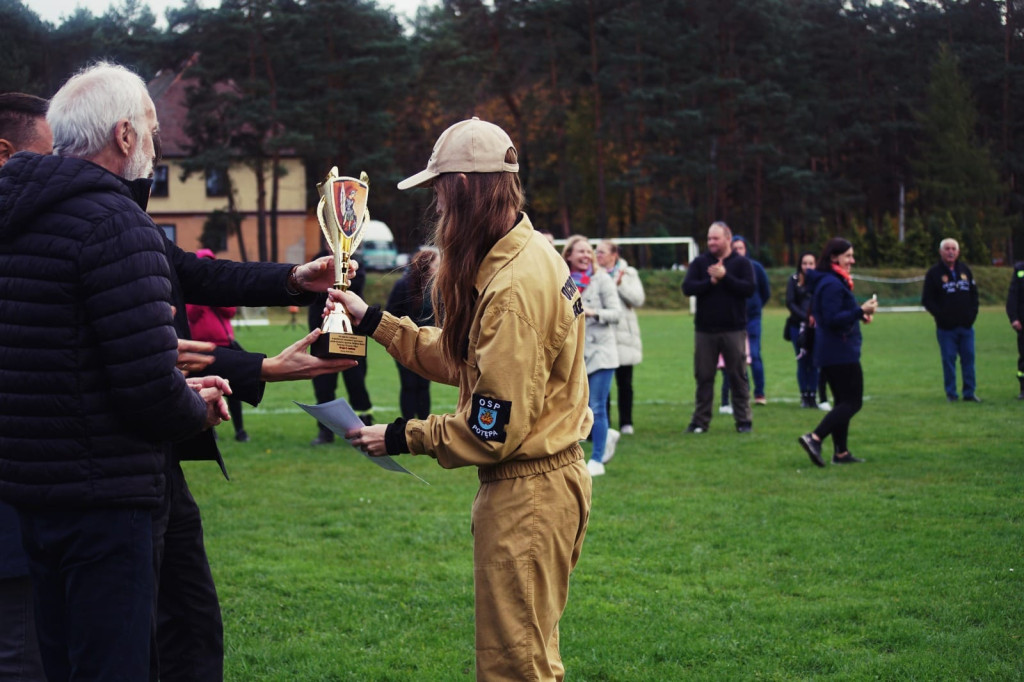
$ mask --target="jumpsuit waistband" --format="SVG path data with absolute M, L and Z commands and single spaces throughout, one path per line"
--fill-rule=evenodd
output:
M 517 478 L 546 473 L 572 464 L 584 458 L 584 451 L 578 442 L 562 451 L 546 457 L 534 459 L 511 460 L 494 466 L 478 468 L 478 477 L 481 484 L 500 480 Z

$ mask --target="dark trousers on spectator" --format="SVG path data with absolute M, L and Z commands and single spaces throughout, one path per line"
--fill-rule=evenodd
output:
M 365 382 L 367 367 L 366 358 L 361 358 L 356 366 L 341 373 L 351 407 L 357 413 L 363 413 L 372 410 L 372 403 Z M 318 404 L 334 400 L 336 396 L 338 374 L 323 374 L 312 379 L 316 400 Z
M 0 680 L 16 682 L 46 682 L 37 641 L 31 579 L 27 576 L 8 577 L 0 580 Z
M 615 377 L 617 389 L 617 395 L 619 426 L 632 425 L 633 389 L 632 383 L 633 371 L 633 365 L 620 365 L 615 372 Z M 608 413 L 611 414 L 610 403 Z
M 223 678 L 223 625 L 219 602 L 205 547 L 200 511 L 188 487 L 179 463 L 172 459 L 167 466 L 167 516 L 162 536 L 158 533 L 157 556 L 161 556 L 158 574 L 158 597 L 156 627 L 160 682 L 220 682 Z
M 733 419 L 737 425 L 752 423 L 749 388 L 746 376 L 746 330 L 712 333 L 695 332 L 694 370 L 696 382 L 696 406 L 690 423 L 706 430 L 710 424 L 714 399 L 714 386 L 719 353 L 724 357 L 725 369 L 733 394 Z
M 19 510 L 23 543 L 28 554 L 37 618 L 38 642 L 48 681 L 137 682 L 149 679 L 151 627 L 155 600 L 153 534 L 153 512 L 148 509 L 125 507 L 108 509 L 40 510 Z
M 761 342 L 762 320 L 759 316 L 748 321 L 746 330 L 751 362 L 750 367 L 753 380 L 754 397 L 762 397 L 765 395 L 765 380 L 762 356 L 761 355 Z
M 425 419 L 429 416 L 431 404 L 430 393 L 430 381 L 402 365 L 396 361 L 400 382 L 400 408 L 403 419 Z
M 814 431 L 821 441 L 831 434 L 833 440 L 834 452 L 838 454 L 848 452 L 847 443 L 849 424 L 853 417 L 862 408 L 863 390 L 863 375 L 860 363 L 845 364 L 822 367 L 821 371 L 827 381 L 833 396 L 833 408 L 821 421 Z

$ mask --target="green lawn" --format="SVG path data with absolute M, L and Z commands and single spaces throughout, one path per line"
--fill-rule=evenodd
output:
M 866 464 L 817 470 L 795 442 L 824 413 L 799 408 L 792 349 L 782 338 L 783 313 L 773 309 L 765 320 L 764 347 L 769 405 L 755 408 L 753 434 L 735 434 L 730 418 L 716 414 L 708 434 L 683 434 L 693 408 L 692 319 L 684 313 L 642 313 L 646 361 L 636 369 L 635 437 L 624 436 L 605 476 L 595 480 L 593 516 L 562 624 L 562 652 L 570 680 L 1024 680 L 1023 402 L 1016 401 L 1015 340 L 1000 308 L 984 309 L 977 327 L 979 404 L 946 403 L 932 319 L 923 313 L 879 315 L 864 331 L 865 406 L 851 427 L 850 447 Z M 446 471 L 424 456 L 399 460 L 432 484 L 381 470 L 344 443 L 311 449 L 316 424 L 291 402 L 314 400 L 309 381 L 269 386 L 261 408 L 246 410 L 250 444 L 235 444 L 224 424 L 221 443 L 233 481 L 225 482 L 211 463 L 188 463 L 187 474 L 205 518 L 206 540 L 224 611 L 228 680 L 242 680 L 472 680 L 474 676 L 470 508 L 477 485 L 475 470 Z M 369 381 L 380 422 L 397 417 L 397 374 L 393 361 L 371 343 Z M 303 331 L 274 326 L 239 329 L 239 340 L 248 348 L 276 353 Z M 454 405 L 454 390 L 434 385 L 435 412 Z

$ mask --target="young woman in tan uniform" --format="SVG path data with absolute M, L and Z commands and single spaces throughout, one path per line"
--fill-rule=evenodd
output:
M 473 505 L 477 680 L 562 680 L 565 672 L 559 654 L 558 623 L 567 601 L 569 576 L 580 555 L 591 505 L 591 481 L 579 443 L 592 428 L 584 350 L 583 303 L 564 262 L 522 211 L 524 203 L 515 149 L 508 135 L 497 126 L 474 118 L 454 125 L 439 137 L 426 169 L 399 184 L 399 189 L 433 186 L 437 217 L 434 240 L 442 255 L 433 289 L 434 307 L 441 327 L 418 327 L 408 316 L 400 319 L 367 304 L 349 292 L 331 291 L 331 300 L 343 302 L 357 324 L 356 332 L 370 334 L 399 362 L 428 379 L 460 387 L 456 412 L 361 428 L 345 435 L 353 444 L 373 456 L 406 453 L 430 455 L 443 467 L 477 466 L 481 485 Z

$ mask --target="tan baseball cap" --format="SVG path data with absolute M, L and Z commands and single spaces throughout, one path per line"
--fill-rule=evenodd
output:
M 398 190 L 429 186 L 436 177 L 442 173 L 461 172 L 466 173 L 519 172 L 519 163 L 506 163 L 505 158 L 508 149 L 515 147 L 509 135 L 496 125 L 474 117 L 452 125 L 441 134 L 434 147 L 426 169 L 398 183 Z

